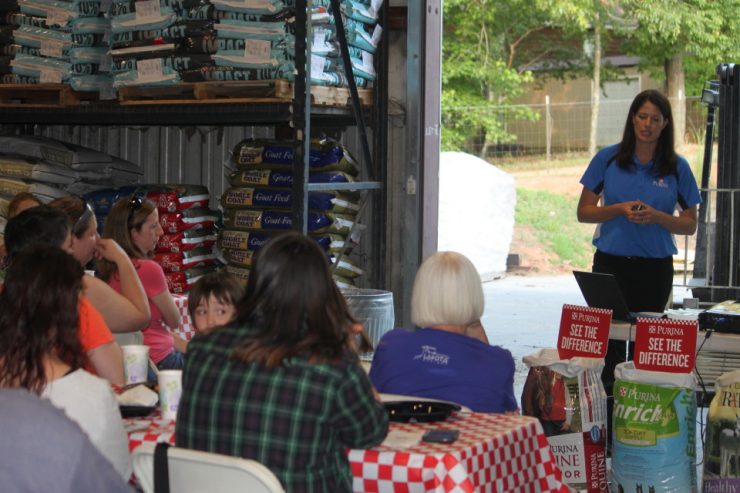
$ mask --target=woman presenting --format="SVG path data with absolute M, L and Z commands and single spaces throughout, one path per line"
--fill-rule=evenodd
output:
M 655 90 L 646 90 L 636 96 L 630 107 L 621 142 L 600 150 L 593 158 L 580 181 L 583 187 L 577 210 L 578 221 L 585 223 L 598 223 L 593 240 L 596 250 L 593 262 L 593 272 L 614 274 L 630 310 L 664 312 L 672 289 L 674 271 L 672 257 L 677 251 L 673 234 L 690 235 L 695 232 L 697 224 L 697 206 L 701 201 L 696 182 L 686 159 L 676 154 L 674 147 L 674 130 L 671 108 L 668 99 Z M 602 376 L 608 395 L 611 395 L 614 365 L 625 360 L 625 342 L 610 340 L 604 372 Z

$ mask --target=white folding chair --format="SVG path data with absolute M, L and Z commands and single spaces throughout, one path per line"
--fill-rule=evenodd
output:
M 238 492 L 261 493 L 285 493 L 277 477 L 268 468 L 256 461 L 229 456 L 181 448 L 171 446 L 167 451 L 170 493 L 234 493 Z M 144 443 L 133 452 L 133 471 L 145 493 L 154 493 L 154 443 Z

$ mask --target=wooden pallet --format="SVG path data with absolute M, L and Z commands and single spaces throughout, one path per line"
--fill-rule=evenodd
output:
M 196 85 L 192 83 L 179 83 L 179 84 L 156 86 L 123 86 L 118 88 L 118 98 L 121 103 L 126 104 L 162 104 L 179 103 L 185 100 L 191 100 L 195 99 L 194 91 Z
M 99 94 L 96 92 L 80 92 L 72 90 L 70 86 L 63 84 L 0 84 L 0 105 L 9 106 L 38 107 L 56 107 L 77 106 L 99 101 Z
M 185 104 L 236 103 L 249 103 L 270 102 L 283 103 L 291 101 L 293 97 L 293 84 L 283 79 L 275 80 L 184 83 L 170 86 L 128 87 L 119 88 L 119 102 L 126 105 Z M 314 105 L 343 107 L 351 104 L 350 94 L 347 88 L 311 86 L 311 98 Z M 373 90 L 359 89 L 358 92 L 362 106 L 371 106 L 373 102 Z

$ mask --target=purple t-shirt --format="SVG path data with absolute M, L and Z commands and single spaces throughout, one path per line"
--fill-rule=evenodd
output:
M 514 362 L 510 351 L 497 346 L 491 346 L 467 336 L 430 328 L 424 328 L 419 330 L 394 329 L 383 336 L 376 349 L 369 376 L 373 384 L 379 392 L 432 398 L 456 402 L 478 412 L 503 412 L 519 409 L 513 390 Z

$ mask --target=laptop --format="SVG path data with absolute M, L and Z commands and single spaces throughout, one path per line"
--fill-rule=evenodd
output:
M 586 302 L 589 307 L 608 309 L 612 309 L 612 319 L 617 321 L 634 323 L 638 314 L 629 311 L 628 307 L 620 288 L 614 275 L 610 274 L 579 271 L 572 271 Z M 639 316 L 645 316 L 642 312 Z

